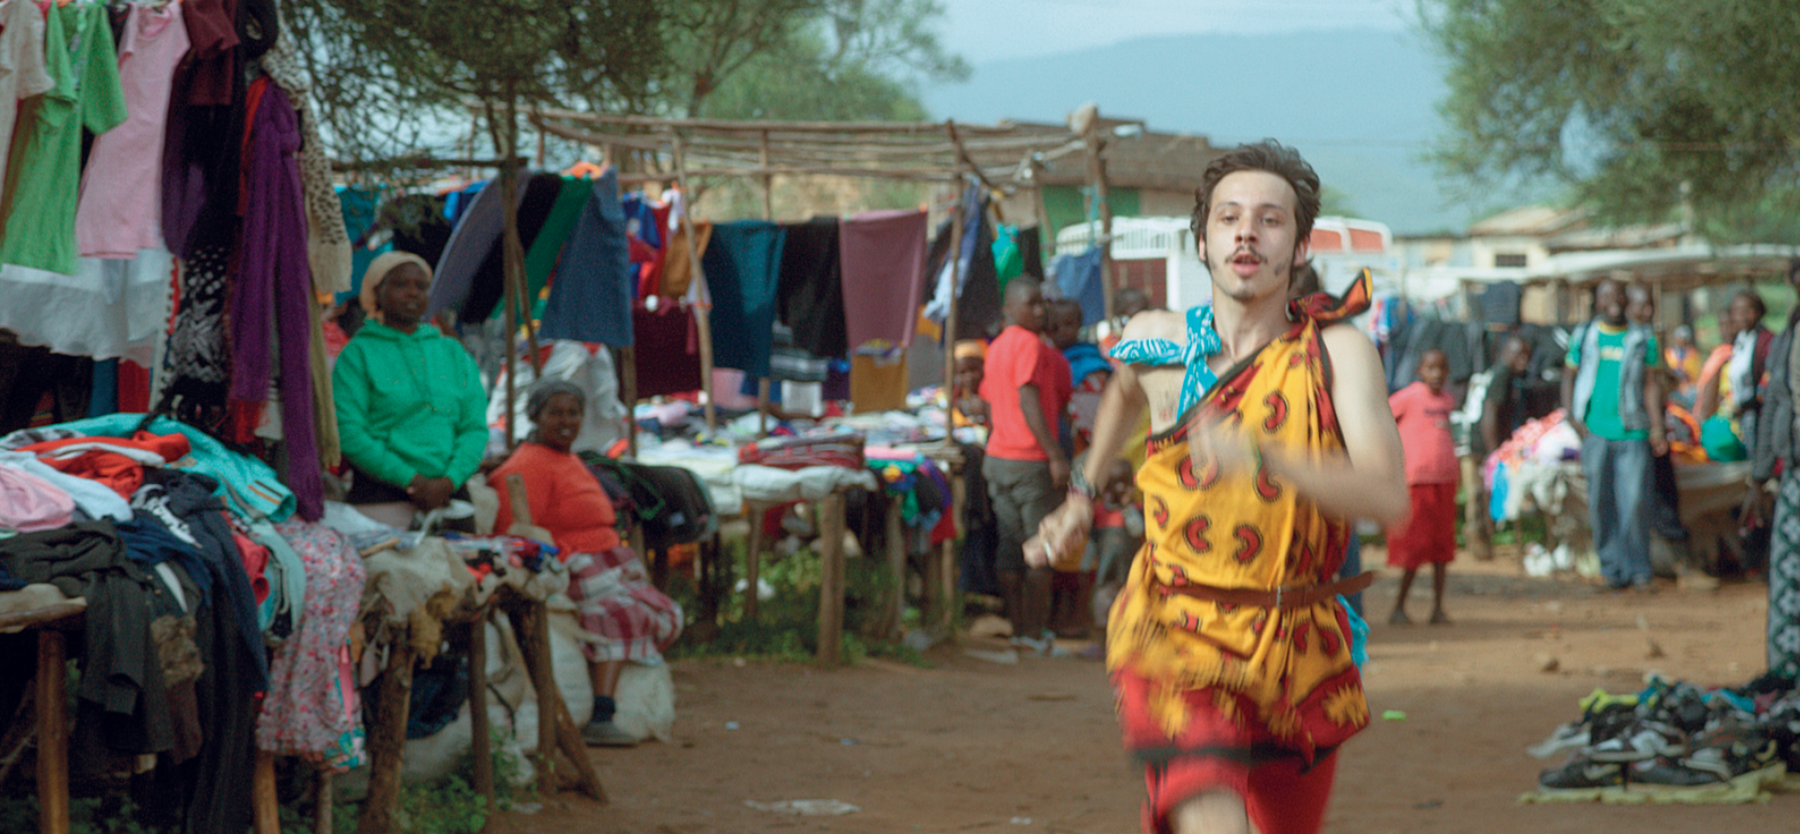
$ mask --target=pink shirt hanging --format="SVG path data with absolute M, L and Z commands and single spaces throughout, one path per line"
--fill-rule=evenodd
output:
M 134 259 L 141 249 L 161 249 L 161 196 L 164 135 L 175 69 L 189 49 L 190 41 L 182 20 L 182 4 L 171 3 L 159 9 L 137 4 L 131 5 L 118 60 L 120 77 L 128 114 L 128 121 L 96 138 L 83 179 L 76 219 L 77 242 L 82 256 L 118 259 Z

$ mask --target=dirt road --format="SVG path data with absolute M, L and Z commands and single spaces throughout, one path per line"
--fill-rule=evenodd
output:
M 686 834 L 760 832 L 1064 832 L 1102 834 L 1136 832 L 1141 785 L 1120 750 L 1101 664 L 1091 661 L 1029 657 L 1009 666 L 969 657 L 964 648 L 997 648 L 998 642 L 969 640 L 932 650 L 930 670 L 876 661 L 837 671 L 763 662 L 685 661 L 674 666 L 679 712 L 675 743 L 593 752 L 612 802 L 604 808 L 567 792 L 550 798 L 536 815 L 503 814 L 490 829 L 498 834 L 530 832 Z M 1326 830 L 1335 834 L 1418 832 L 1449 834 L 1649 832 L 1668 834 L 1800 831 L 1800 796 L 1782 796 L 1764 805 L 1712 807 L 1517 804 L 1545 764 L 1522 753 L 1557 724 L 1577 716 L 1576 700 L 1597 688 L 1634 692 L 1647 669 L 1703 684 L 1740 683 L 1762 671 L 1765 588 L 1760 584 L 1727 585 L 1716 592 L 1668 588 L 1655 595 L 1595 594 L 1582 584 L 1521 578 L 1513 561 L 1459 562 L 1452 568 L 1448 626 L 1392 627 L 1383 623 L 1398 583 L 1390 572 L 1367 593 L 1374 631 L 1365 678 L 1376 723 L 1345 747 Z M 840 800 L 860 809 L 841 817 L 789 817 L 747 805 L 805 799 Z M 1422 621 L 1429 602 L 1414 593 L 1413 618 Z M 1405 713 L 1405 720 L 1380 720 L 1387 709 Z M 1540 671 L 1554 657 L 1558 671 Z

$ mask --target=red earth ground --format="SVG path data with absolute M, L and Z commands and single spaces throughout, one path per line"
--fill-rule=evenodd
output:
M 835 670 L 759 661 L 682 661 L 673 666 L 679 714 L 673 743 L 592 752 L 611 801 L 603 806 L 567 792 L 548 798 L 535 814 L 501 813 L 489 830 L 498 833 L 690 834 L 760 832 L 1055 832 L 1104 834 L 1136 832 L 1141 784 L 1121 753 L 1102 665 L 1090 660 L 1028 657 L 1011 666 L 971 657 L 964 649 L 1002 649 L 1000 641 L 966 638 L 928 652 L 931 669 L 877 661 Z M 1452 566 L 1448 604 L 1453 625 L 1396 627 L 1384 623 L 1399 583 L 1388 569 L 1366 596 L 1375 622 L 1365 678 L 1375 723 L 1344 748 L 1325 830 L 1337 834 L 1420 832 L 1451 834 L 1644 832 L 1648 834 L 1800 832 L 1800 795 L 1782 795 L 1765 804 L 1730 806 L 1521 805 L 1518 800 L 1546 764 L 1522 752 L 1579 711 L 1575 701 L 1597 688 L 1635 692 L 1647 670 L 1707 685 L 1742 683 L 1762 671 L 1766 586 L 1743 582 L 1708 591 L 1664 587 L 1654 595 L 1597 593 L 1578 580 L 1527 579 L 1505 555 L 1489 563 L 1461 559 Z M 837 799 L 860 809 L 841 817 L 786 816 L 746 805 L 800 799 Z M 1421 623 L 1430 603 L 1416 588 L 1409 608 Z M 1405 713 L 1405 720 L 1381 720 L 1389 709 Z

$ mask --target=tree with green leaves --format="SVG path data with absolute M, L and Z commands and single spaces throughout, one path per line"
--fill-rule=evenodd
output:
M 1491 190 L 1496 183 L 1551 180 L 1571 185 L 1575 200 L 1594 207 L 1601 219 L 1619 223 L 1691 219 L 1718 240 L 1774 235 L 1800 241 L 1800 227 L 1790 221 L 1770 229 L 1770 212 L 1792 219 L 1800 208 L 1800 97 L 1794 96 L 1794 78 L 1800 78 L 1800 5 L 1762 0 L 1716 0 L 1702 8 L 1675 0 L 1419 0 L 1423 26 L 1449 61 L 1449 95 L 1440 107 L 1449 127 L 1435 154 L 1442 167 L 1476 189 Z
M 940 0 L 677 0 L 666 5 L 669 62 L 662 87 L 664 112 L 687 117 L 804 120 L 914 120 L 925 113 L 911 82 L 964 80 L 970 71 L 963 59 L 945 53 L 932 27 L 944 15 Z
M 471 106 L 482 110 L 493 149 L 504 158 L 517 150 L 517 124 L 502 115 L 528 106 L 566 106 L 577 100 L 609 102 L 615 106 L 641 105 L 652 92 L 654 77 L 663 65 L 663 21 L 655 0 L 405 0 L 288 0 L 283 9 L 310 72 L 337 157 L 362 161 L 435 150 L 441 152 L 463 143 L 459 127 L 468 123 Z

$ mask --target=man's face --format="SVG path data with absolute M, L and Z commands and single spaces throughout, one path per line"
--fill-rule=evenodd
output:
M 1285 299 L 1294 262 L 1305 257 L 1307 242 L 1299 239 L 1295 215 L 1297 196 L 1286 180 L 1273 173 L 1256 169 L 1229 173 L 1216 184 L 1211 195 L 1211 209 L 1206 221 L 1202 255 L 1211 273 L 1216 294 L 1246 302 L 1273 294 Z
M 1640 286 L 1632 286 L 1627 291 L 1627 304 L 1626 315 L 1629 320 L 1639 325 L 1651 325 L 1654 314 L 1654 306 L 1649 290 Z
M 1028 331 L 1035 333 L 1042 333 L 1045 327 L 1046 315 L 1046 305 L 1040 289 L 1033 284 L 1025 289 L 1016 289 L 1009 285 L 1004 312 L 1010 322 Z
M 1500 362 L 1514 375 L 1520 375 L 1526 373 L 1530 366 L 1531 354 L 1531 348 L 1522 340 L 1514 339 L 1506 343 L 1501 352 Z
M 1609 325 L 1619 326 L 1626 324 L 1626 298 L 1622 288 L 1616 281 L 1604 280 L 1597 285 L 1595 293 L 1595 307 L 1602 320 Z

